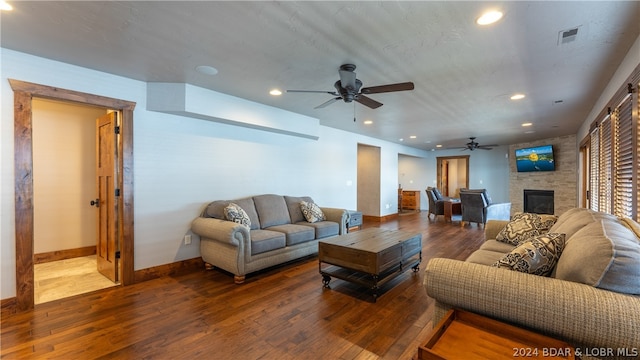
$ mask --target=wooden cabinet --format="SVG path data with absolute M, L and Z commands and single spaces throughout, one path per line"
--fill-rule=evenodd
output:
M 402 190 L 402 197 L 401 210 L 420 210 L 420 191 L 416 190 Z

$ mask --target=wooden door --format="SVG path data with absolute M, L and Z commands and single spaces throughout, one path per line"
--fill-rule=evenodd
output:
M 96 182 L 98 198 L 97 204 L 97 242 L 96 247 L 98 271 L 106 277 L 115 282 L 118 282 L 118 262 L 117 255 L 119 248 L 117 238 L 117 213 L 115 163 L 117 156 L 116 136 L 117 112 L 112 112 L 101 117 L 96 120 L 96 135 L 97 177 Z

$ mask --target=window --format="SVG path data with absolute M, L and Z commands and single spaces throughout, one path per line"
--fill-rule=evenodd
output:
M 640 214 L 638 210 L 638 200 L 640 196 L 640 142 L 638 135 L 640 128 L 638 117 L 640 110 L 640 103 L 637 91 L 640 79 L 640 65 L 634 72 L 630 78 L 632 82 L 621 88 L 611 102 L 613 106 L 607 108 L 592 126 L 588 138 L 583 141 L 589 158 L 584 164 L 589 168 L 584 172 L 588 178 L 587 191 L 588 207 L 594 210 L 634 219 L 640 222 Z

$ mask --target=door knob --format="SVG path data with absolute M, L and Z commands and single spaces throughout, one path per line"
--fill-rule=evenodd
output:
M 94 199 L 96 200 L 91 200 L 90 203 L 91 206 L 99 207 L 99 199 Z

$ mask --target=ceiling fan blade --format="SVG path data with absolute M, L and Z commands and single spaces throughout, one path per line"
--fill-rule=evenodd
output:
M 377 86 L 362 88 L 360 93 L 366 94 L 370 94 L 390 92 L 400 91 L 413 90 L 414 88 L 414 83 L 410 82 L 406 82 L 402 83 L 390 84 L 385 85 Z
M 365 96 L 361 94 L 360 94 L 353 99 L 361 104 L 373 109 L 375 109 L 383 105 L 383 104 L 377 101 Z
M 356 73 L 352 71 L 340 70 L 339 71 L 341 86 L 345 89 L 349 89 L 356 90 L 357 92 L 356 83 Z
M 331 99 L 327 101 L 326 102 L 319 105 L 314 108 L 315 109 L 323 108 L 337 101 L 342 99 L 341 97 L 337 97 L 332 99 Z
M 327 93 L 335 96 L 339 96 L 339 94 L 334 91 L 324 91 L 306 90 L 286 90 L 286 92 L 299 93 Z

